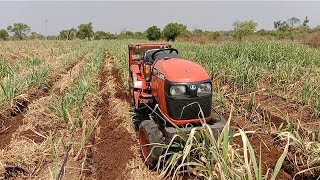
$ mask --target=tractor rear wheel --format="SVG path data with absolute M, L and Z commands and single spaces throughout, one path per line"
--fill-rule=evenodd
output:
M 158 162 L 159 158 L 162 154 L 163 150 L 163 148 L 152 144 L 164 144 L 163 135 L 161 131 L 159 129 L 157 124 L 152 120 L 145 120 L 140 124 L 139 129 L 139 141 L 142 154 L 145 163 L 148 167 L 150 169 L 154 169 L 156 166 Z

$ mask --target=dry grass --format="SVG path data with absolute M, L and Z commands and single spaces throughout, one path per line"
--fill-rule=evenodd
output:
M 311 47 L 315 48 L 319 48 L 320 46 L 320 33 L 317 33 L 311 36 L 307 36 L 309 37 L 306 39 L 304 43 L 310 46 Z
M 133 180 L 159 180 L 161 179 L 159 175 L 156 171 L 150 171 L 145 165 L 141 158 L 139 157 L 140 153 L 140 147 L 137 147 L 135 151 L 137 152 L 136 157 L 138 157 L 134 159 L 130 161 L 130 162 L 127 166 L 126 171 L 125 169 L 126 175 L 126 179 Z
M 48 145 L 45 141 L 41 143 L 36 143 L 31 140 L 22 138 L 18 138 L 20 139 L 13 139 L 6 149 L 4 149 L 0 150 L 0 172 L 4 172 L 6 167 L 10 166 L 15 167 L 20 167 L 27 171 L 29 175 L 30 174 L 36 173 L 40 168 L 43 163 L 45 163 L 46 159 L 49 154 L 49 149 Z
M 45 128 L 51 129 L 55 129 L 59 128 L 64 127 L 63 123 L 62 125 L 59 119 L 52 110 L 50 106 L 50 102 L 52 99 L 52 95 L 38 99 L 28 106 L 28 110 L 25 116 L 24 120 L 24 124 L 31 126 L 35 128 L 37 127 L 43 129 L 47 129 Z

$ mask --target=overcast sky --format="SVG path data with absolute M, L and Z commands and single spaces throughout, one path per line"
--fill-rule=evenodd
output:
M 45 34 L 57 34 L 60 30 L 68 28 L 76 27 L 81 23 L 92 22 L 95 31 L 100 30 L 112 32 L 119 32 L 123 30 L 138 31 L 143 31 L 152 25 L 156 25 L 162 28 L 169 22 L 179 22 L 185 24 L 191 30 L 198 28 L 209 30 L 228 30 L 232 29 L 232 23 L 237 20 L 255 20 L 258 24 L 258 29 L 272 29 L 274 20 L 285 20 L 291 17 L 297 17 L 303 20 L 307 15 L 310 20 L 309 26 L 314 27 L 320 24 L 320 2 L 272 2 L 268 1 L 262 2 L 183 2 L 180 1 L 176 2 L 163 1 L 159 2 L 97 2 L 36 2 L 6 2 L 0 1 L 0 29 L 5 28 L 10 24 L 17 22 L 22 22 L 28 24 L 31 28 L 31 30 Z M 46 17 L 48 20 L 46 29 L 45 21 Z

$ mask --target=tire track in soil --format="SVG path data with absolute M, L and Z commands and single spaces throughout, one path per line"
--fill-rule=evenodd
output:
M 93 175 L 94 179 L 101 179 L 105 180 L 112 179 L 123 179 L 123 174 L 127 164 L 131 160 L 135 157 L 132 147 L 135 146 L 136 142 L 132 136 L 125 128 L 120 126 L 127 119 L 116 117 L 110 109 L 116 105 L 114 99 L 120 99 L 123 103 L 127 98 L 127 97 L 123 82 L 118 70 L 112 66 L 113 57 L 106 51 L 104 68 L 100 73 L 102 100 L 97 106 L 96 109 L 97 115 L 101 117 L 95 133 L 96 134 L 95 139 L 91 140 L 94 144 L 92 155 Z
M 13 106 L 7 107 L 2 111 L 0 113 L 0 149 L 3 149 L 10 144 L 13 133 L 23 124 L 24 114 L 27 112 L 29 103 L 30 104 L 36 100 L 50 95 L 50 89 L 52 89 L 53 85 L 63 77 L 61 74 L 66 74 L 78 63 L 73 63 L 69 65 L 64 69 L 58 73 L 59 74 L 53 75 L 48 79 L 47 83 L 40 85 L 39 89 L 34 89 L 30 92 L 26 92 L 26 94 L 20 95 L 16 97 L 22 97 L 18 99 L 17 99 Z M 30 134 L 25 134 L 26 136 L 30 136 Z M 66 71 L 66 73 L 64 72 L 62 71 Z

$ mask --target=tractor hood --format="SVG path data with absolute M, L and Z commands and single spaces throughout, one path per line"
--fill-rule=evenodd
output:
M 159 60 L 155 63 L 155 67 L 157 71 L 163 74 L 167 80 L 174 82 L 195 82 L 200 81 L 207 80 L 210 78 L 206 70 L 200 65 L 196 63 L 186 60 L 178 58 L 174 58 L 170 59 L 165 59 Z

